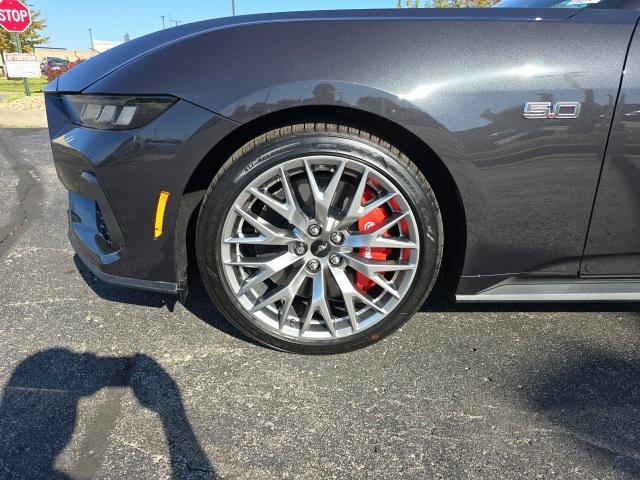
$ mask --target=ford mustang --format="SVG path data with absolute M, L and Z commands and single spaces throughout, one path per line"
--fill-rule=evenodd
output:
M 267 14 L 202 21 L 164 30 L 130 41 L 73 68 L 46 87 L 46 106 L 54 160 L 59 178 L 68 191 L 69 238 L 80 260 L 102 281 L 186 297 L 189 281 L 199 275 L 218 310 L 246 335 L 276 349 L 315 354 L 346 352 L 379 341 L 407 321 L 435 287 L 452 293 L 460 302 L 640 300 L 640 33 L 634 34 L 639 16 L 637 0 L 506 0 L 491 9 L 407 9 Z

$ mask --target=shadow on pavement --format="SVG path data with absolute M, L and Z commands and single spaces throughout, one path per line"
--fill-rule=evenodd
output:
M 186 309 L 201 320 L 222 332 L 249 343 L 260 346 L 264 348 L 269 348 L 251 339 L 238 330 L 231 324 L 226 319 L 216 308 L 209 297 L 203 284 L 200 278 L 190 283 L 188 296 L 184 305 Z
M 571 312 L 640 312 L 640 303 L 610 302 L 606 303 L 574 302 L 542 303 L 456 303 L 452 296 L 446 294 L 435 289 L 429 299 L 419 308 L 418 312 Z M 76 254 L 73 260 L 81 276 L 97 295 L 109 301 L 160 308 L 166 307 L 169 311 L 173 311 L 178 300 L 177 296 L 137 290 L 106 284 L 94 276 L 84 265 Z M 211 301 L 200 278 L 190 282 L 188 295 L 184 305 L 186 309 L 203 321 L 224 333 L 249 343 L 268 348 L 250 339 L 228 322 L 218 311 Z
M 98 296 L 109 301 L 158 308 L 166 307 L 169 311 L 173 311 L 178 300 L 177 296 L 138 290 L 122 287 L 114 286 L 103 282 L 93 275 L 82 262 L 77 255 L 74 255 L 74 262 L 78 271 L 84 280 Z M 249 343 L 256 344 L 253 340 L 248 338 L 227 321 L 218 311 L 210 299 L 201 280 L 199 278 L 190 283 L 188 295 L 184 307 L 190 312 L 201 320 L 224 333 Z
M 139 354 L 129 357 L 100 357 L 93 354 L 81 354 L 65 349 L 48 349 L 32 355 L 18 365 L 5 387 L 0 404 L 0 478 L 49 479 L 92 478 L 102 462 L 107 449 L 109 437 L 116 425 L 125 388 L 130 388 L 140 404 L 156 413 L 161 420 L 170 455 L 172 478 L 218 478 L 198 441 L 187 418 L 178 387 L 169 375 L 150 357 Z M 79 448 L 74 445 L 74 462 L 66 474 L 55 467 L 57 458 L 69 444 L 76 428 L 78 405 L 82 398 L 92 396 L 104 388 L 121 390 L 108 393 L 107 399 L 93 414 L 82 434 Z
M 618 472 L 626 474 L 633 478 L 640 478 L 640 360 L 623 358 L 610 353 L 588 350 L 565 364 L 558 364 L 531 377 L 523 391 L 527 392 L 526 401 L 529 406 L 566 432 L 597 462 Z
M 637 351 L 627 355 L 601 351 L 589 345 L 578 345 L 561 358 L 549 364 L 531 364 L 518 376 L 523 385 L 517 390 L 528 408 L 541 415 L 569 437 L 568 441 L 576 443 L 581 451 L 586 452 L 593 461 L 605 470 L 610 470 L 613 478 L 640 478 L 640 358 Z M 436 294 L 421 307 L 420 312 L 478 313 L 495 312 L 550 312 L 614 312 L 635 313 L 640 312 L 640 303 L 609 302 L 605 303 L 574 302 L 570 303 L 516 303 L 456 304 L 454 300 Z M 640 314 L 629 320 L 640 329 Z
M 150 292 L 116 286 L 105 283 L 100 280 L 95 276 L 91 272 L 83 263 L 77 255 L 74 255 L 73 259 L 76 267 L 83 279 L 92 289 L 96 294 L 102 298 L 110 301 L 159 308 L 165 307 L 172 312 L 177 301 L 177 296 L 173 295 L 168 295 L 160 293 Z

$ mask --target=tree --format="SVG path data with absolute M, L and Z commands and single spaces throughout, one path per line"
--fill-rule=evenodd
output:
M 44 35 L 44 31 L 46 27 L 46 19 L 41 16 L 41 12 L 38 10 L 33 10 L 31 13 L 32 22 L 29 28 L 24 32 L 19 34 L 22 45 L 23 51 L 28 52 L 33 52 L 34 47 L 48 42 L 49 37 Z M 0 51 L 13 52 L 17 51 L 14 39 L 14 33 L 8 32 L 0 28 Z

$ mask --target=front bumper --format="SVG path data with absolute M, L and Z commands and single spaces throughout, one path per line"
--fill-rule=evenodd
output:
M 100 262 L 93 259 L 87 254 L 82 242 L 78 238 L 70 228 L 69 235 L 70 242 L 78 257 L 82 262 L 92 273 L 95 277 L 104 282 L 112 285 L 149 291 L 170 294 L 179 294 L 186 288 L 175 282 L 166 282 L 140 279 L 118 276 L 107 273 L 100 266 Z
M 54 161 L 58 177 L 69 193 L 69 238 L 78 256 L 96 276 L 107 283 L 168 293 L 179 293 L 186 288 L 184 275 L 180 275 L 176 258 L 177 218 L 183 193 L 193 171 L 214 145 L 238 125 L 188 102 L 179 101 L 150 123 L 138 129 L 123 131 L 105 131 L 86 128 L 73 125 L 58 94 L 48 93 L 46 97 L 47 114 Z M 154 239 L 154 223 L 158 197 L 160 191 L 171 193 L 164 215 L 162 235 Z

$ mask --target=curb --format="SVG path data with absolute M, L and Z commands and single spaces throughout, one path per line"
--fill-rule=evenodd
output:
M 13 110 L 0 108 L 0 127 L 27 128 L 47 128 L 46 112 L 42 111 L 35 111 Z

